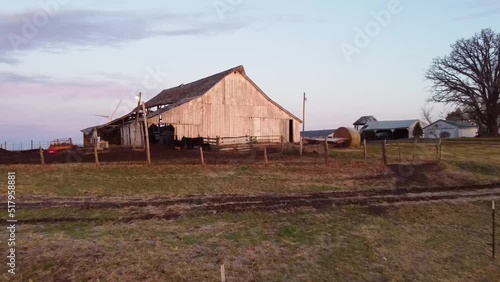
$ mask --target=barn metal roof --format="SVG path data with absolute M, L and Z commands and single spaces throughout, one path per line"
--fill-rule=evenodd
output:
M 401 129 L 405 129 L 409 128 L 419 121 L 420 120 L 416 119 L 414 120 L 403 120 L 387 121 L 369 122 L 363 127 L 363 131 L 370 130 L 386 130 Z
M 243 74 L 245 73 L 243 66 L 239 66 L 216 74 L 187 84 L 183 84 L 179 86 L 164 90 L 154 97 L 145 103 L 146 108 L 156 107 L 161 105 L 182 104 L 194 99 L 203 95 L 218 83 L 225 77 L 230 74 L 234 72 L 239 72 Z
M 364 125 L 368 123 L 369 122 L 377 122 L 377 119 L 373 116 L 361 116 L 357 121 L 352 124 L 355 125 Z
M 326 130 L 319 130 L 305 131 L 301 132 L 303 137 L 312 138 L 323 138 L 327 137 L 335 132 L 335 129 L 330 129 Z
M 468 122 L 464 121 L 450 121 L 442 119 L 441 119 L 425 127 L 424 129 L 429 127 L 441 121 L 449 124 L 456 127 L 461 128 L 477 128 L 477 126 Z

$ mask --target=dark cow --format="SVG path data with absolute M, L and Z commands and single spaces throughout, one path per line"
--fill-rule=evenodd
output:
M 184 148 L 187 149 L 193 149 L 196 147 L 202 147 L 204 143 L 204 137 L 190 138 L 183 137 L 181 141 L 184 145 Z
M 204 143 L 204 139 L 203 137 L 191 138 L 183 137 L 180 141 L 178 140 L 174 140 L 174 148 L 180 148 L 181 150 L 186 149 L 193 149 L 196 147 L 201 147 L 205 149 L 205 150 L 209 150 L 211 149 L 209 144 Z

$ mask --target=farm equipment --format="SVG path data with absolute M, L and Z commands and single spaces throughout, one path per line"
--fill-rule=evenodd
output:
M 72 144 L 72 139 L 70 138 L 68 139 L 58 139 L 51 141 L 48 150 L 47 149 L 48 154 L 55 154 L 68 151 L 75 150 L 77 149 L 77 146 Z

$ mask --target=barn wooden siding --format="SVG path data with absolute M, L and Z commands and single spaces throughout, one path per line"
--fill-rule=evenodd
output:
M 252 82 L 238 71 L 227 76 L 217 84 L 204 95 L 180 106 L 163 113 L 161 123 L 166 124 L 172 124 L 175 128 L 175 133 L 178 138 L 187 137 L 212 137 L 260 136 L 281 135 L 289 142 L 289 122 L 293 122 L 293 141 L 298 143 L 300 136 L 300 121 L 269 100 Z M 149 123 L 160 124 L 160 115 L 150 119 Z
M 135 121 L 123 125 L 121 128 L 121 142 L 122 146 L 128 147 L 132 147 L 134 143 L 134 137 L 136 124 Z M 136 145 L 139 147 L 143 147 L 144 135 L 144 124 L 141 120 L 138 127 Z

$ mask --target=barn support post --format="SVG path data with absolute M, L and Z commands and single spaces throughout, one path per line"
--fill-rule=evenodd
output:
M 43 151 L 42 147 L 40 145 L 39 150 L 41 162 L 42 165 L 45 165 L 45 163 Z
M 364 160 L 366 161 L 368 156 L 367 147 L 367 142 L 365 138 L 363 141 Z
M 268 162 L 268 159 L 267 146 L 264 146 L 264 153 L 265 163 L 267 166 Z
M 134 133 L 133 149 L 135 150 L 136 149 L 137 139 L 137 134 L 139 123 L 139 114 L 141 102 L 142 95 L 141 91 L 138 96 L 138 105 L 136 111 L 136 119 Z
M 324 146 L 325 152 L 325 164 L 328 165 L 329 154 L 328 141 L 326 136 L 325 138 Z
M 205 166 L 204 154 L 203 149 L 201 146 L 199 147 L 201 162 L 202 166 Z
M 306 94 L 304 91 L 303 98 L 303 113 L 302 128 L 302 132 L 300 135 L 300 156 L 304 155 L 303 154 L 303 140 L 305 129 L 305 123 L 306 105 L 307 97 L 306 99 Z
M 384 165 L 387 165 L 388 163 L 386 149 L 386 142 L 388 141 L 384 140 L 382 144 L 382 153 L 383 161 Z
M 150 151 L 149 134 L 149 130 L 147 116 L 145 108 L 145 104 L 143 101 L 142 105 L 143 117 L 145 136 L 145 145 L 146 150 L 147 162 L 150 167 L 151 164 L 151 155 Z

